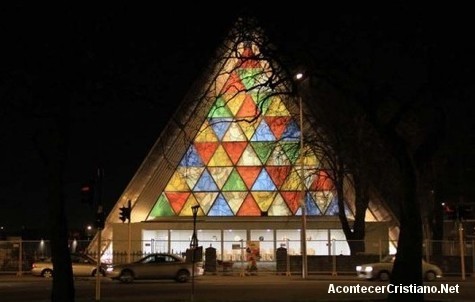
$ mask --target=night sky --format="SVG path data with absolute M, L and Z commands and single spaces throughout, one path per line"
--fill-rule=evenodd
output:
M 472 105 L 473 85 L 472 58 L 474 51 L 470 27 L 471 21 L 464 8 L 397 6 L 372 8 L 327 6 L 271 9 L 264 5 L 231 8 L 239 2 L 230 2 L 229 7 L 200 7 L 196 4 L 185 8 L 180 7 L 140 6 L 118 1 L 108 4 L 56 6 L 15 1 L 15 4 L 2 4 L 0 11 L 2 39 L 2 58 L 0 70 L 0 135 L 2 143 L 0 195 L 0 225 L 9 230 L 44 228 L 48 219 L 44 164 L 34 140 L 47 132 L 42 115 L 42 85 L 60 85 L 72 99 L 70 122 L 70 152 L 68 157 L 65 184 L 67 209 L 70 228 L 82 228 L 93 221 L 92 209 L 81 203 L 79 191 L 82 183 L 94 177 L 98 166 L 105 170 L 103 203 L 109 211 L 121 194 L 191 85 L 204 67 L 239 15 L 244 12 L 253 14 L 282 52 L 299 59 L 303 50 L 326 55 L 345 43 L 332 38 L 352 27 L 357 38 L 364 33 L 378 34 L 383 32 L 405 45 L 418 45 L 412 50 L 408 46 L 400 56 L 422 64 L 423 47 L 436 44 L 437 69 L 433 71 L 438 81 L 446 86 L 440 90 L 454 105 L 443 107 L 450 112 L 451 121 L 447 143 L 454 153 L 454 166 L 463 168 L 461 175 L 466 183 L 472 183 L 474 144 Z M 417 41 L 419 36 L 427 38 L 428 43 Z

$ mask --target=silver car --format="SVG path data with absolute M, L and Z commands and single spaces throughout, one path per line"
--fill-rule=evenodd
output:
M 72 266 L 73 276 L 78 277 L 82 277 L 95 276 L 97 269 L 97 264 L 96 260 L 89 256 L 82 254 L 71 254 L 71 258 Z M 47 278 L 51 278 L 53 275 L 53 264 L 50 258 L 40 261 L 32 263 L 32 268 L 31 273 L 35 276 L 41 276 Z M 100 270 L 102 275 L 105 276 L 106 265 L 101 263 L 101 268 Z
M 107 268 L 107 277 L 126 283 L 141 279 L 173 279 L 179 282 L 187 282 L 192 274 L 192 263 L 183 261 L 184 259 L 173 254 L 161 253 L 156 254 L 151 254 L 135 262 L 124 264 L 113 265 Z M 202 262 L 196 262 L 195 267 L 194 275 L 199 276 L 203 275 L 204 271 Z
M 393 264 L 395 259 L 395 255 L 389 255 L 380 262 L 376 263 L 363 264 L 356 267 L 356 272 L 358 277 L 367 279 L 371 280 L 374 279 L 378 279 L 382 281 L 388 281 L 393 268 Z M 429 263 L 422 259 L 422 268 L 423 278 L 427 281 L 432 281 L 436 279 L 442 277 L 442 271 L 439 267 L 434 264 Z

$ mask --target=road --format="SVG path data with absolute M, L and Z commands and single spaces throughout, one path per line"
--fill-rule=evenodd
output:
M 201 277 L 195 280 L 195 290 L 193 298 L 195 302 L 208 302 L 281 301 L 289 302 L 312 301 L 377 301 L 384 300 L 388 294 L 352 293 L 335 293 L 339 291 L 366 287 L 375 289 L 373 286 L 386 286 L 384 282 L 373 282 L 360 280 L 352 276 L 341 277 L 323 276 L 310 276 L 308 280 L 303 280 L 297 276 L 278 276 L 274 275 L 241 277 L 235 276 L 212 275 Z M 131 284 L 124 284 L 104 278 L 101 283 L 100 301 L 149 301 L 180 302 L 191 301 L 191 282 L 182 284 L 171 281 L 137 281 Z M 29 276 L 0 276 L 0 301 L 5 302 L 27 302 L 38 302 L 49 301 L 51 286 L 51 280 Z M 439 289 L 441 284 L 447 284 L 460 293 L 442 294 L 425 294 L 426 301 L 475 301 L 475 294 L 474 279 L 469 278 L 463 281 L 458 278 L 448 278 L 435 282 L 425 283 Z M 75 280 L 76 302 L 91 301 L 96 301 L 95 280 L 91 278 L 79 278 Z M 328 292 L 334 289 L 334 293 Z

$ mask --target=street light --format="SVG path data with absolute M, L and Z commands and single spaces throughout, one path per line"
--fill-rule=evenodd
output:
M 195 255 L 197 247 L 198 247 L 198 240 L 196 234 L 196 219 L 198 210 L 200 207 L 199 205 L 195 205 L 191 207 L 193 216 L 193 232 L 190 244 L 191 255 L 192 261 L 192 285 L 191 298 L 191 302 L 195 301 L 194 300 L 194 285 L 195 265 L 195 259 L 196 255 Z
M 190 246 L 190 248 L 195 248 L 198 246 L 198 242 L 196 234 L 196 221 L 198 209 L 201 207 L 199 205 L 195 205 L 191 207 L 193 216 L 193 232 L 191 241 Z
M 308 274 L 307 271 L 308 267 L 307 262 L 307 254 L 306 231 L 307 227 L 306 216 L 305 191 L 304 161 L 304 140 L 303 117 L 303 113 L 302 98 L 298 90 L 297 95 L 299 102 L 299 116 L 300 138 L 300 176 L 301 198 L 300 202 L 301 210 L 301 221 L 302 225 L 301 236 L 301 244 L 302 266 L 302 278 L 306 279 Z M 298 73 L 294 76 L 297 81 L 301 81 L 305 78 L 303 73 Z

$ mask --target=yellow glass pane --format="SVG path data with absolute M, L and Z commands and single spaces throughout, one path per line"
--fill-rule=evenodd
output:
M 255 200 L 262 212 L 263 211 L 267 211 L 272 203 L 277 192 L 268 192 L 270 191 L 264 192 L 257 192 L 253 191 L 251 193 Z
M 196 136 L 195 141 L 200 142 L 213 142 L 218 141 L 218 139 L 215 134 L 211 126 L 209 125 L 207 119 L 203 124 Z
M 218 187 L 218 189 L 221 189 L 228 178 L 233 168 L 231 167 L 209 167 L 208 170 L 216 183 Z
M 213 156 L 210 160 L 208 164 L 208 166 L 212 167 L 213 166 L 232 166 L 232 162 L 226 152 L 222 146 L 221 144 L 217 149 Z
M 204 167 L 180 167 L 180 166 L 176 169 L 185 180 L 189 188 L 193 188 L 195 185 L 201 174 L 204 169 Z
M 234 214 L 236 214 L 241 206 L 244 200 L 248 193 L 249 192 L 222 192 L 223 197 L 227 200 L 227 202 Z
M 177 171 L 176 170 L 165 189 L 165 191 L 189 191 L 190 189 L 187 184 L 185 178 Z
M 290 114 L 285 105 L 279 97 L 273 97 L 267 110 L 265 114 L 267 116 L 289 116 Z
M 313 152 L 306 152 L 304 156 L 304 165 L 309 166 L 315 166 L 319 163 L 318 162 L 317 158 Z
M 244 151 L 243 154 L 238 163 L 238 166 L 258 166 L 263 164 L 261 162 L 251 145 L 249 144 Z
M 325 213 L 333 198 L 333 193 L 329 191 L 320 191 L 316 192 L 312 192 L 312 195 L 315 201 L 321 212 L 321 213 Z
M 227 99 L 227 105 L 230 111 L 232 112 L 233 116 L 235 116 L 237 112 L 238 112 L 244 101 L 246 97 L 246 94 L 244 93 L 239 93 L 239 94 L 233 97 L 230 97 L 228 101 Z
M 239 121 L 238 122 L 238 123 L 247 139 L 248 140 L 250 140 L 251 139 L 260 123 L 261 119 L 261 117 L 260 117 L 255 120 L 244 119 Z
M 190 194 L 190 195 L 179 214 L 179 216 L 193 216 L 192 210 L 191 207 L 195 205 L 199 205 L 193 194 Z M 204 213 L 200 206 L 200 208 L 198 210 L 197 215 L 200 216 L 204 216 Z
M 300 187 L 301 182 L 299 174 L 296 169 L 292 169 L 288 177 L 284 183 L 281 188 L 282 191 L 296 191 L 301 189 L 301 185 Z
M 201 208 L 206 215 L 214 202 L 216 198 L 219 193 L 217 192 L 195 192 L 194 194 L 196 201 L 200 204 Z
M 277 195 L 274 200 L 274 201 L 268 210 L 268 215 L 271 216 L 290 216 L 292 213 L 280 194 L 277 194 Z
M 225 135 L 224 134 L 223 141 L 247 141 L 247 139 L 243 132 L 238 124 L 239 123 L 232 123 Z

